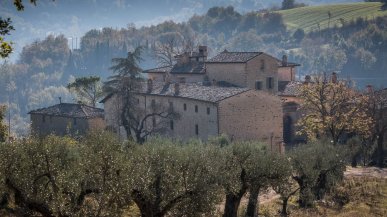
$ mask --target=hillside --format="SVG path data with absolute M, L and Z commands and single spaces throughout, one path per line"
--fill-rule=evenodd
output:
M 336 25 L 340 26 L 343 21 L 346 22 L 357 19 L 359 17 L 370 19 L 380 16 L 387 16 L 387 10 L 381 10 L 382 3 L 378 2 L 362 2 L 360 3 L 340 4 L 334 5 L 312 6 L 279 11 L 279 13 L 283 15 L 284 22 L 285 22 L 289 30 L 295 30 L 299 28 L 303 29 L 306 33 L 318 29 L 318 24 L 322 30 L 328 27 L 329 19 L 328 13 L 331 12 L 330 27 Z

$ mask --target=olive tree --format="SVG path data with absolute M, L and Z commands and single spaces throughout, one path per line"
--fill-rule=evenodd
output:
M 129 204 L 130 198 L 127 194 L 130 182 L 121 174 L 124 156 L 121 145 L 106 133 L 97 133 L 87 137 L 84 141 L 78 142 L 66 137 L 49 136 L 42 139 L 30 138 L 12 143 L 5 143 L 0 146 L 0 199 L 0 214 L 5 215 L 13 213 L 20 216 L 29 216 L 33 215 L 48 216 L 119 216 L 124 208 Z
M 291 169 L 288 162 L 284 156 L 276 152 L 269 152 L 265 150 L 261 150 L 263 151 L 252 153 L 251 157 L 247 160 L 246 165 L 249 189 L 250 194 L 247 208 L 246 213 L 246 217 L 258 217 L 258 203 L 259 205 L 258 197 L 261 191 L 265 190 L 269 187 L 275 186 L 280 184 L 289 177 Z
M 312 207 L 315 200 L 319 200 L 324 198 L 326 192 L 334 186 L 338 182 L 342 180 L 344 175 L 346 154 L 344 148 L 331 145 L 321 141 L 296 147 L 290 154 L 291 163 L 293 168 L 293 173 L 292 177 L 298 184 L 300 191 L 298 203 L 300 207 Z
M 215 148 L 199 144 L 175 144 L 170 141 L 159 139 L 154 139 L 140 146 L 136 145 L 132 147 L 128 150 L 128 155 L 132 156 L 130 165 L 124 173 L 130 174 L 129 178 L 133 184 L 131 191 L 131 195 L 134 201 L 139 208 L 143 217 L 159 217 L 168 215 L 179 216 L 200 216 L 200 214 L 211 214 L 214 210 L 215 205 L 219 202 L 219 188 L 216 180 L 217 178 L 218 164 L 216 160 L 218 155 Z

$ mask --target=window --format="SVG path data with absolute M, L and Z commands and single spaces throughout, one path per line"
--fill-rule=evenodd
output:
M 198 62 L 199 61 L 199 57 L 196 57 L 196 61 Z
M 198 107 L 199 106 L 195 105 L 195 112 L 198 113 Z
M 140 102 L 139 98 L 136 98 L 136 99 L 137 104 L 141 103 Z
M 73 124 L 74 126 L 77 125 L 77 121 L 76 118 L 73 118 Z
M 169 102 L 169 107 L 170 111 L 173 111 L 173 102 Z
M 152 99 L 151 103 L 151 107 L 154 108 L 156 107 L 156 104 L 154 99 Z
M 258 90 L 262 90 L 262 82 L 260 81 L 256 81 L 255 84 L 255 89 Z
M 199 128 L 197 123 L 195 126 L 195 134 L 198 135 L 199 135 Z
M 43 115 L 42 118 L 42 122 L 45 123 L 45 115 Z
M 265 60 L 262 59 L 261 62 L 261 68 L 259 69 L 264 70 L 265 70 Z
M 187 106 L 185 102 L 183 105 L 184 112 L 185 111 L 187 110 Z
M 180 79 L 179 77 L 179 83 L 186 83 L 186 78 L 185 77 L 181 77 Z
M 266 83 L 267 90 L 268 89 L 273 89 L 274 87 L 274 78 L 272 77 L 268 77 Z
M 170 129 L 173 130 L 174 130 L 174 124 L 173 120 L 170 120 Z
M 209 116 L 210 112 L 210 107 L 207 107 L 207 113 Z

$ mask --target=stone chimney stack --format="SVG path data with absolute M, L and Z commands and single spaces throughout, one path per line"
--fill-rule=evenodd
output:
M 150 93 L 153 91 L 153 80 L 152 79 L 148 79 L 147 82 L 147 92 Z
M 63 98 L 59 97 L 59 103 L 62 104 L 62 99 Z
M 282 66 L 287 66 L 288 64 L 288 59 L 287 55 L 283 55 L 282 60 Z
M 332 72 L 331 78 L 331 82 L 333 83 L 337 83 L 338 79 L 337 77 L 337 73 L 336 72 Z
M 174 95 L 177 96 L 180 94 L 180 85 L 177 81 L 175 84 L 174 82 Z
M 208 53 L 207 46 L 199 46 L 199 55 L 203 56 L 204 57 L 204 61 L 208 60 L 207 59 Z

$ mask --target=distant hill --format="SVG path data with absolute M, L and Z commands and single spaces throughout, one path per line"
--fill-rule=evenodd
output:
M 381 10 L 382 3 L 378 2 L 363 2 L 359 3 L 339 4 L 333 5 L 311 6 L 279 11 L 278 12 L 283 15 L 284 22 L 285 22 L 289 30 L 295 30 L 299 28 L 303 29 L 306 33 L 315 30 L 328 28 L 329 18 L 328 13 L 331 12 L 330 27 L 336 25 L 340 26 L 342 22 L 350 22 L 351 20 L 355 20 L 360 17 L 370 19 L 380 16 L 387 16 L 387 10 Z

